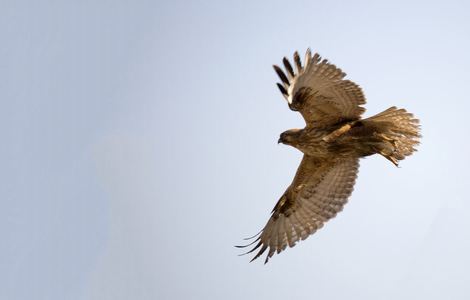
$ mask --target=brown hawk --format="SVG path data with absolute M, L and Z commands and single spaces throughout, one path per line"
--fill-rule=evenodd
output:
M 293 181 L 276 204 L 268 221 L 262 231 L 252 238 L 257 238 L 251 243 L 242 247 L 246 247 L 255 244 L 253 248 L 245 254 L 258 250 L 252 261 L 260 256 L 267 250 L 266 263 L 273 254 L 282 252 L 287 246 L 292 247 L 300 240 L 304 240 L 319 229 L 330 219 L 342 210 L 353 190 L 358 170 L 360 158 L 378 153 L 397 166 L 399 161 L 416 151 L 415 147 L 419 142 L 419 120 L 405 110 L 392 107 L 372 117 L 361 119 L 361 115 L 365 110 L 362 106 L 366 101 L 361 88 L 353 82 L 345 79 L 346 74 L 318 54 L 312 55 L 308 48 L 302 65 L 298 52 L 294 52 L 295 71 L 287 58 L 283 59 L 285 74 L 278 66 L 274 65 L 275 70 L 282 82 L 277 84 L 291 110 L 300 112 L 306 123 L 305 128 L 287 130 L 281 134 L 278 142 L 292 146 L 300 150 L 304 155 Z

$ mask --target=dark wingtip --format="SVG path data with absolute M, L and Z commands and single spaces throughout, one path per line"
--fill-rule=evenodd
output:
M 283 63 L 286 69 L 291 77 L 294 77 L 294 72 L 292 67 L 289 61 L 285 56 L 283 59 Z
M 284 86 L 279 83 L 277 83 L 277 85 L 279 89 L 284 96 L 287 96 L 288 95 L 287 91 L 284 87 Z
M 262 241 L 258 241 L 258 242 L 255 247 L 254 247 L 250 250 L 246 252 L 239 255 L 240 256 L 246 255 L 251 253 L 255 251 L 257 249 L 262 245 L 263 245 Z M 260 251 L 263 250 L 264 252 L 263 248 L 265 247 L 264 245 Z M 259 255 L 255 256 L 257 257 Z M 252 260 L 256 259 L 255 258 L 253 259 Z
M 296 65 L 298 73 L 299 71 L 299 74 L 302 68 L 301 61 L 298 51 L 295 51 L 294 56 L 294 61 Z
M 262 241 L 258 241 L 260 242 L 251 250 L 246 254 L 253 252 L 254 251 L 262 245 L 261 249 L 258 252 L 250 261 L 251 262 L 255 260 L 263 254 L 266 250 L 268 246 L 263 244 Z
M 269 260 L 269 258 L 271 257 L 267 256 L 264 262 L 264 264 L 267 264 Z
M 311 55 L 312 51 L 311 53 L 311 49 L 309 46 L 306 51 L 306 55 L 312 56 Z
M 281 80 L 283 82 L 287 85 L 289 85 L 289 81 L 287 77 L 281 69 L 281 68 L 276 65 L 273 65 L 273 67 L 277 74 Z
M 259 237 L 250 243 L 246 245 L 235 245 L 236 248 L 245 248 L 252 245 L 261 239 Z
M 250 237 L 244 238 L 244 240 L 248 240 L 252 239 L 256 237 L 262 233 L 262 230 L 259 231 L 259 232 L 254 235 Z

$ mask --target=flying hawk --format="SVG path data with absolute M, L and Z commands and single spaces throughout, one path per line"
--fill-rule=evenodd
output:
M 365 104 L 365 97 L 360 87 L 352 81 L 344 79 L 346 75 L 343 71 L 316 54 L 312 55 L 308 48 L 302 65 L 298 52 L 294 53 L 294 68 L 286 57 L 282 60 L 286 73 L 274 64 L 274 69 L 282 82 L 277 84 L 288 105 L 291 110 L 300 112 L 306 123 L 305 128 L 287 130 L 281 134 L 278 142 L 295 147 L 304 154 L 293 181 L 276 204 L 268 221 L 262 231 L 252 238 L 257 238 L 251 243 L 241 247 L 254 246 L 247 254 L 258 250 L 252 261 L 267 251 L 266 263 L 273 254 L 285 250 L 287 246 L 292 247 L 300 240 L 304 240 L 323 226 L 323 224 L 340 212 L 351 194 L 356 180 L 360 158 L 375 154 L 380 154 L 397 166 L 399 161 L 416 151 L 415 146 L 419 144 L 419 120 L 405 110 L 392 107 L 374 116 L 362 120 L 361 115 L 365 110 L 361 105 Z

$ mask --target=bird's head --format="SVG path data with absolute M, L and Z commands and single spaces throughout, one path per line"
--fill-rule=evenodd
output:
M 299 139 L 302 132 L 302 130 L 300 129 L 291 129 L 281 133 L 281 134 L 279 138 L 278 143 L 282 143 L 288 145 L 296 145 Z

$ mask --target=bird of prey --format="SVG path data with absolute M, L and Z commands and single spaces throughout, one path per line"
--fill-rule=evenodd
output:
M 343 71 L 316 54 L 312 55 L 308 48 L 302 65 L 298 52 L 293 54 L 294 68 L 285 56 L 283 62 L 286 73 L 277 65 L 273 66 L 282 83 L 277 84 L 290 109 L 299 112 L 304 118 L 306 125 L 304 129 L 290 129 L 281 134 L 278 142 L 295 147 L 303 153 L 303 158 L 293 180 L 275 206 L 265 227 L 254 238 L 253 242 L 242 247 L 255 246 L 244 255 L 258 250 L 251 262 L 267 251 L 265 263 L 276 253 L 280 252 L 311 235 L 342 210 L 353 190 L 358 170 L 360 158 L 375 154 L 379 154 L 397 166 L 399 161 L 412 154 L 419 143 L 419 120 L 404 109 L 391 107 L 380 113 L 368 118 L 360 118 L 365 109 L 361 105 L 365 104 L 365 97 L 360 87 L 352 81 L 344 79 L 346 75 Z

